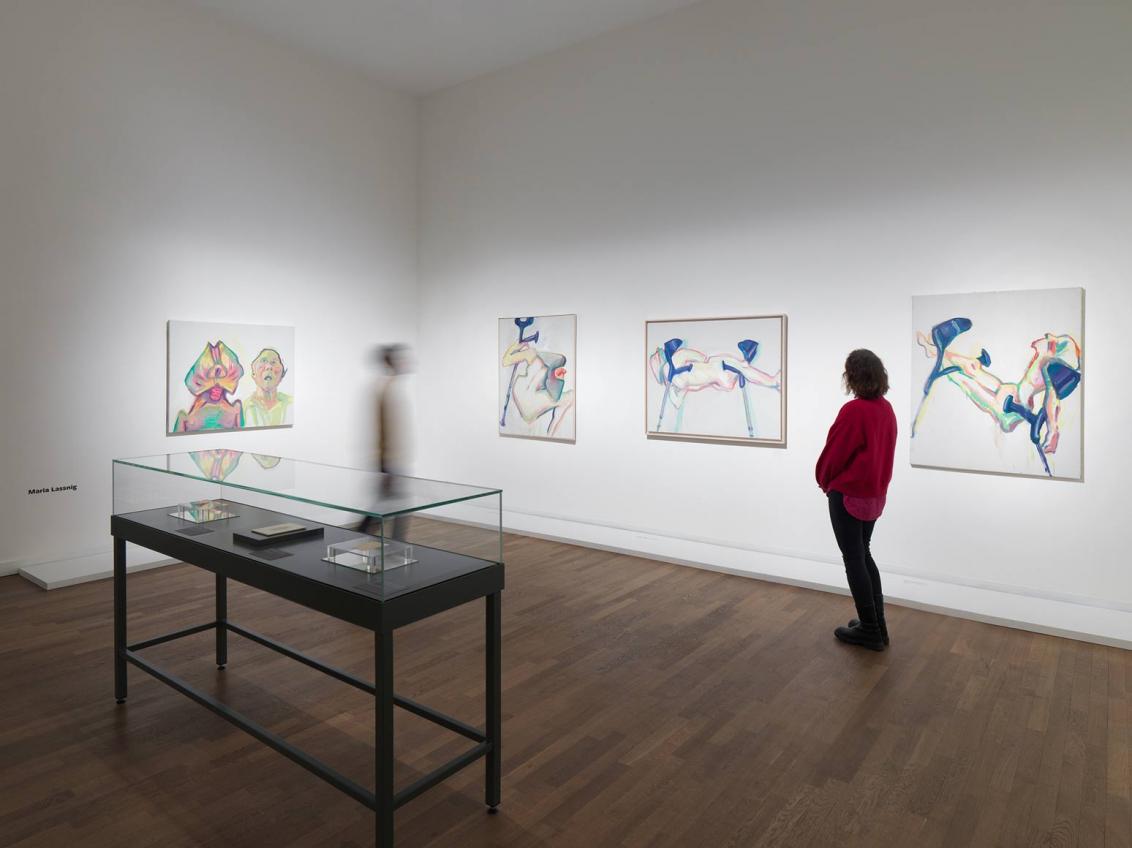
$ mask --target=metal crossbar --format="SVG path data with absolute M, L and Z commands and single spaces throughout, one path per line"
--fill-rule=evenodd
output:
M 393 807 L 397 808 L 410 801 L 431 787 L 441 782 L 485 755 L 491 750 L 491 743 L 485 741 L 444 765 L 414 782 L 394 795 Z
M 272 639 L 226 620 L 218 620 L 182 629 L 130 645 L 125 650 L 125 659 L 254 737 L 371 809 L 377 809 L 375 794 L 206 693 L 155 666 L 135 653 L 142 649 L 221 627 L 280 653 L 372 695 L 377 694 L 375 686 L 342 670 L 325 664 Z M 402 696 L 394 695 L 393 702 L 404 709 L 478 743 L 475 747 L 420 778 L 394 795 L 393 807 L 399 807 L 491 752 L 492 745 L 484 734 L 472 726 Z
M 136 651 L 198 633 L 208 631 L 216 628 L 218 623 L 214 621 L 203 624 L 190 627 L 127 646 L 127 651 Z
M 125 658 L 130 662 L 249 734 L 368 807 L 376 810 L 375 794 L 287 742 L 281 737 L 262 727 L 208 694 L 200 691 L 180 679 L 161 670 L 127 648 Z
M 227 621 L 223 622 L 227 630 L 243 636 L 248 639 L 284 655 L 372 695 L 376 695 L 376 689 L 374 685 L 337 668 L 325 664 L 299 652 L 282 643 L 233 623 Z

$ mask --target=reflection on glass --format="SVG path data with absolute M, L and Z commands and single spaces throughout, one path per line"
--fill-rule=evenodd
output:
M 207 479 L 214 481 L 224 481 L 237 468 L 244 452 L 233 450 L 207 450 L 190 452 L 191 458 Z
M 278 466 L 282 459 L 281 457 L 254 453 L 251 454 L 253 458 L 262 469 L 269 470 Z

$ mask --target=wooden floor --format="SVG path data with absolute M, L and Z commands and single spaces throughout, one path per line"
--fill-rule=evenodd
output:
M 403 807 L 396 816 L 397 846 L 917 846 L 1132 846 L 1132 653 L 891 607 L 892 650 L 880 655 L 837 644 L 830 629 L 851 615 L 843 597 L 530 539 L 507 537 L 504 618 L 504 784 L 500 815 L 485 816 L 479 764 Z M 17 577 L 0 579 L 0 846 L 59 848 L 218 846 L 372 846 L 374 814 L 138 669 L 131 668 L 129 704 L 118 708 L 112 698 L 110 582 L 99 582 L 45 594 Z M 373 708 L 364 694 L 233 635 L 227 672 L 214 669 L 209 633 L 150 649 L 146 655 L 362 782 L 372 786 Z M 397 632 L 397 691 L 478 724 L 482 722 L 482 602 Z M 372 635 L 235 584 L 230 590 L 230 618 L 363 676 L 372 677 Z M 130 640 L 210 619 L 212 577 L 188 565 L 130 576 Z M 399 786 L 465 748 L 465 740 L 398 710 L 397 750 Z

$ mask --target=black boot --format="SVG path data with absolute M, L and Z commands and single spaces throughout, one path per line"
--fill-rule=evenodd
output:
M 867 648 L 879 652 L 885 650 L 885 644 L 879 630 L 875 625 L 871 628 L 867 625 L 858 624 L 851 627 L 839 627 L 835 629 L 834 634 L 837 639 L 843 642 Z
M 848 644 L 858 645 L 876 651 L 882 651 L 886 648 L 881 629 L 877 622 L 874 608 L 858 609 L 859 618 L 850 622 L 849 626 L 836 628 L 834 634 L 837 639 Z
M 874 607 L 878 626 L 880 630 L 884 645 L 887 646 L 890 644 L 889 634 L 887 628 L 884 611 L 883 596 L 876 596 L 874 599 Z M 847 626 L 850 628 L 859 627 L 860 623 L 859 619 L 854 618 L 849 621 Z

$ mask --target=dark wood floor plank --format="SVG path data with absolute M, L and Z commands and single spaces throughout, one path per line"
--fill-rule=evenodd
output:
M 1107 740 L 1106 751 L 1105 848 L 1132 848 L 1132 663 L 1129 656 L 1132 652 L 1107 654 Z
M 893 647 L 880 655 L 837 644 L 830 631 L 852 614 L 847 598 L 534 539 L 507 536 L 504 617 L 504 798 L 499 816 L 484 815 L 481 766 L 473 766 L 397 811 L 397 840 L 405 848 L 504 846 L 566 848 L 917 846 L 1132 846 L 1132 653 L 894 607 L 889 610 Z M 16 577 L 0 581 L 0 848 L 334 846 L 356 848 L 373 844 L 372 814 L 167 687 L 132 669 L 127 706 L 112 703 L 110 583 L 89 584 L 45 594 Z M 365 784 L 372 780 L 373 701 L 362 693 L 232 635 L 228 671 L 214 669 L 210 633 L 151 648 L 152 659 Z M 397 690 L 475 724 L 483 723 L 483 611 L 479 603 L 397 631 Z M 372 639 L 367 633 L 235 584 L 228 600 L 231 618 L 364 678 L 373 677 Z M 212 577 L 187 565 L 130 576 L 130 639 L 207 621 L 211 615 Z M 410 714 L 397 712 L 396 779 L 401 786 L 464 749 L 466 741 Z M 414 541 L 483 548 L 483 531 L 414 520 Z

